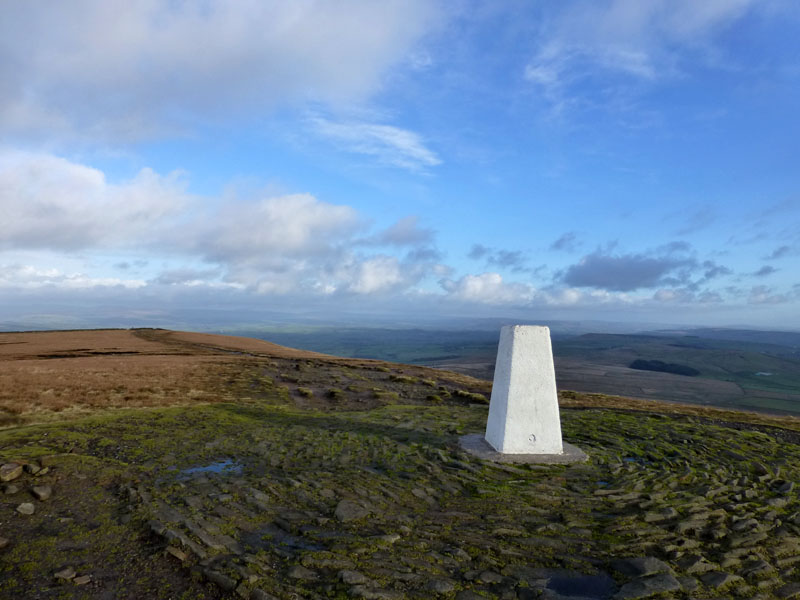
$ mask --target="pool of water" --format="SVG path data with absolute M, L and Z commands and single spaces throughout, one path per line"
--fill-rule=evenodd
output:
M 191 477 L 196 475 L 215 474 L 239 474 L 242 470 L 242 465 L 230 459 L 226 459 L 206 465 L 188 468 L 180 471 L 181 476 Z

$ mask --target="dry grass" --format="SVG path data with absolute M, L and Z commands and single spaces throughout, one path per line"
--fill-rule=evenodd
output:
M 75 331 L 57 331 L 10 333 L 0 333 L 0 361 L 15 360 L 26 358 L 39 358 L 44 359 L 59 355 L 68 356 L 95 356 L 124 353 L 149 354 L 175 353 L 176 350 L 158 342 L 136 335 L 134 331 L 126 330 L 79 330 Z
M 9 333 L 0 333 L 0 425 L 17 423 L 22 415 L 38 419 L 49 413 L 70 410 L 160 406 L 231 399 L 221 386 L 221 381 L 234 358 L 211 350 L 191 349 L 157 339 L 157 335 L 138 335 L 135 331 L 113 330 L 88 331 Z

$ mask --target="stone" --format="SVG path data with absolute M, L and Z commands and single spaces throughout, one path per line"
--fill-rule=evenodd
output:
M 425 589 L 436 594 L 450 594 L 455 588 L 455 583 L 449 579 L 433 578 L 428 581 L 425 586 Z
M 69 566 L 58 571 L 54 574 L 55 578 L 67 581 L 72 579 L 76 577 L 76 572 L 74 568 Z
M 11 495 L 17 493 L 20 489 L 18 485 L 9 483 L 10 484 L 5 484 L 3 487 L 3 492 L 8 495 Z
M 82 575 L 84 576 L 79 576 L 74 578 L 72 581 L 75 585 L 85 585 L 91 582 L 92 578 L 91 575 Z
M 611 562 L 611 567 L 622 574 L 632 577 L 640 577 L 660 573 L 672 573 L 670 566 L 660 560 L 653 557 L 639 557 L 633 558 L 616 559 Z
M 256 589 L 252 590 L 249 597 L 249 600 L 278 600 L 276 597 L 260 589 L 256 588 Z
M 23 471 L 23 465 L 16 463 L 7 463 L 0 466 L 0 481 L 7 482 L 15 479 L 21 475 Z
M 503 576 L 493 571 L 486 570 L 479 573 L 477 578 L 480 582 L 487 583 L 499 583 L 503 581 Z
M 743 577 L 756 577 L 756 578 L 765 576 L 775 572 L 775 568 L 767 562 L 762 559 L 756 559 L 744 565 L 741 572 Z
M 0 535 L 0 549 L 2 549 L 6 547 L 10 544 L 10 540 L 8 538 L 2 537 Z
M 208 581 L 210 581 L 220 587 L 223 591 L 232 592 L 237 586 L 237 582 L 220 572 L 210 569 L 204 569 L 203 574 Z
M 563 450 L 554 368 L 549 328 L 534 326 L 504 326 L 501 331 L 485 438 L 488 443 L 498 452 L 508 454 L 561 454 Z
M 347 522 L 363 518 L 369 515 L 370 511 L 363 506 L 350 500 L 345 499 L 339 502 L 335 510 L 334 516 L 341 522 Z
M 784 585 L 773 591 L 774 595 L 783 600 L 793 599 L 800 598 L 800 582 L 793 582 Z
M 682 589 L 680 582 L 670 573 L 661 573 L 637 579 L 623 585 L 617 593 L 613 596 L 614 600 L 634 600 L 642 598 L 647 598 L 659 594 L 678 591 Z
M 20 514 L 27 515 L 32 515 L 35 511 L 35 507 L 33 503 L 21 503 L 16 509 Z
M 48 485 L 44 485 L 42 486 L 34 486 L 31 491 L 31 492 L 38 500 L 42 501 L 46 500 L 50 498 L 52 494 L 52 487 Z
M 338 574 L 338 578 L 344 583 L 350 585 L 354 585 L 367 583 L 369 581 L 368 578 L 361 573 L 356 571 L 350 570 L 341 570 Z
M 704 585 L 711 588 L 721 588 L 743 579 L 739 576 L 728 573 L 719 571 L 715 571 L 704 574 L 700 578 Z
M 34 475 L 40 471 L 41 467 L 35 463 L 28 463 L 24 465 L 24 469 L 26 473 Z
M 296 565 L 288 569 L 287 576 L 293 579 L 306 580 L 313 580 L 318 578 L 318 575 L 313 571 L 301 565 Z
M 173 556 L 182 562 L 187 560 L 188 557 L 186 553 L 179 549 L 173 546 L 167 546 L 165 552 Z
M 349 595 L 358 598 L 363 598 L 366 600 L 400 600 L 405 597 L 401 592 L 378 588 L 372 588 L 362 585 L 353 586 L 349 591 Z
M 485 600 L 487 596 L 484 596 L 469 590 L 464 590 L 457 593 L 455 597 L 456 600 Z

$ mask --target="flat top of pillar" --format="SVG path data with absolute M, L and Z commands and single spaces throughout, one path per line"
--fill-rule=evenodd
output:
M 503 330 L 526 331 L 538 331 L 545 332 L 549 333 L 549 326 L 531 325 L 507 325 L 502 327 Z

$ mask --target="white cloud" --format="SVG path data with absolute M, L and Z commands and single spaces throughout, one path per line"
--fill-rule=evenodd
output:
M 462 301 L 498 305 L 506 304 L 515 305 L 522 305 L 531 302 L 536 294 L 536 290 L 530 285 L 512 282 L 504 282 L 501 274 L 488 272 L 477 275 L 466 275 L 455 281 L 451 280 L 443 280 L 441 284 L 451 297 Z
M 9 288 L 29 290 L 43 288 L 52 288 L 62 290 L 86 290 L 101 287 L 119 287 L 129 289 L 142 288 L 148 284 L 144 280 L 101 277 L 94 277 L 81 272 L 71 273 L 66 273 L 54 268 L 41 268 L 31 265 L 0 265 L 0 288 Z
M 294 194 L 286 196 L 262 199 L 256 202 L 234 203 L 223 208 L 220 214 L 213 216 L 197 240 L 200 244 L 196 249 L 213 260 L 232 261 L 243 259 L 268 262 L 275 256 L 305 257 L 330 253 L 339 242 L 346 240 L 364 226 L 357 212 L 352 207 L 325 203 L 308 194 Z
M 101 245 L 108 247 L 145 243 L 157 237 L 169 218 L 183 210 L 190 201 L 178 172 L 164 177 L 144 168 L 133 179 L 117 184 L 109 183 L 101 171 L 53 155 L 0 150 L 0 248 L 74 250 Z
M 372 157 L 387 165 L 418 171 L 441 164 L 441 160 L 436 153 L 429 149 L 419 135 L 411 131 L 389 125 L 355 121 L 337 122 L 319 117 L 313 117 L 309 121 L 316 133 L 330 140 L 347 151 Z
M 699 53 L 703 59 L 712 63 L 717 60 L 712 41 L 716 33 L 743 16 L 752 8 L 762 8 L 772 1 L 740 0 L 611 0 L 607 1 L 581 0 L 563 6 L 542 35 L 538 49 L 524 71 L 525 78 L 540 87 L 546 98 L 559 110 L 570 104 L 572 93 L 577 94 L 577 84 L 598 74 L 623 76 L 635 81 L 651 81 L 679 75 L 684 51 Z
M 0 151 L 0 256 L 8 263 L 32 265 L 26 269 L 5 269 L 4 285 L 77 288 L 96 286 L 225 286 L 268 294 L 287 294 L 299 292 L 369 295 L 390 291 L 404 292 L 430 273 L 442 273 L 430 230 L 420 228 L 416 217 L 405 218 L 378 234 L 369 235 L 368 223 L 352 206 L 325 203 L 306 193 L 222 203 L 218 198 L 203 210 L 184 191 L 185 183 L 176 176 L 163 177 L 146 169 L 129 182 L 111 184 L 100 170 L 52 155 Z M 369 246 L 364 239 L 390 246 L 417 247 L 404 258 L 356 251 Z M 138 265 L 135 279 L 108 277 L 133 264 Z
M 120 4 L 98 0 L 46 3 L 15 0 L 4 2 L 0 33 L 0 131 L 41 131 L 55 127 L 74 134 L 82 131 L 91 136 L 142 137 L 196 115 L 211 115 L 240 106 L 271 107 L 310 100 L 331 103 L 365 98 L 380 88 L 383 72 L 412 52 L 417 40 L 435 22 L 435 5 L 421 0 L 344 0 L 335 2 L 326 0 L 211 0 L 203 3 L 142 0 Z
M 358 263 L 356 270 L 355 277 L 348 287 L 349 291 L 361 294 L 370 294 L 388 291 L 408 284 L 407 276 L 403 273 L 400 263 L 397 258 L 388 256 L 377 256 Z

